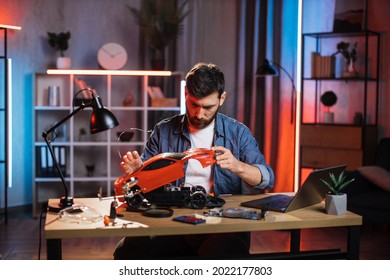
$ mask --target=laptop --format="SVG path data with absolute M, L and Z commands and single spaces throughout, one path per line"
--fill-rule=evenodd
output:
M 330 191 L 320 179 L 328 180 L 329 176 L 329 173 L 333 173 L 336 177 L 346 169 L 346 165 L 340 165 L 336 166 L 313 170 L 309 175 L 295 195 L 279 194 L 271 195 L 271 194 L 266 197 L 241 203 L 241 206 L 252 208 L 262 209 L 267 208 L 268 210 L 280 212 L 288 212 L 310 206 L 322 202 L 325 196 Z

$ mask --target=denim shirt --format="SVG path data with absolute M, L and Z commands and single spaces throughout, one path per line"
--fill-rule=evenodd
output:
M 272 189 L 274 184 L 274 174 L 272 168 L 266 164 L 263 154 L 259 150 L 258 144 L 248 127 L 234 119 L 218 112 L 215 119 L 214 146 L 222 146 L 230 150 L 237 159 L 243 162 L 258 167 L 262 175 L 262 181 L 257 185 L 252 187 L 248 185 L 238 176 L 231 172 L 214 164 L 214 192 L 217 194 L 245 194 L 261 192 L 261 191 Z M 186 123 L 186 115 L 177 115 L 161 121 L 156 125 L 146 145 L 143 153 L 140 158 L 145 161 L 155 155 L 167 152 L 182 152 L 191 148 L 190 135 Z M 175 184 L 184 184 L 184 178 L 180 178 Z M 184 168 L 187 169 L 187 163 Z

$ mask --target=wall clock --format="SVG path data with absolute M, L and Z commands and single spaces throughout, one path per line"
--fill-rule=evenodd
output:
M 97 54 L 97 59 L 100 66 L 105 69 L 110 70 L 117 70 L 122 68 L 126 64 L 128 57 L 126 49 L 121 45 L 117 43 L 113 42 L 109 42 L 100 47 Z

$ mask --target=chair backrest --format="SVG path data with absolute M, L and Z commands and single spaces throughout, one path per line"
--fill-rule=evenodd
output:
M 376 165 L 377 165 L 386 169 L 390 171 L 390 138 L 382 138 L 379 143 L 378 146 L 377 154 L 376 159 Z

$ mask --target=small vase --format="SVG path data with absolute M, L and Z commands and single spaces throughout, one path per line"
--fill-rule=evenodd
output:
M 57 60 L 56 65 L 57 69 L 70 69 L 71 67 L 71 58 L 69 57 L 58 57 Z
M 356 125 L 362 125 L 363 123 L 363 116 L 361 112 L 356 112 L 353 120 L 353 124 Z
M 353 60 L 351 59 L 347 65 L 347 72 L 353 73 L 357 72 L 356 71 L 355 65 Z
M 134 96 L 130 93 L 129 93 L 122 102 L 122 105 L 126 107 L 132 106 L 135 102 L 135 100 Z
M 324 123 L 326 123 L 330 124 L 334 123 L 334 113 L 332 112 L 324 112 Z
M 344 77 L 354 77 L 358 76 L 358 72 L 356 70 L 355 62 L 351 59 L 349 60 L 345 60 L 345 70 L 342 75 Z
M 95 166 L 93 165 L 84 165 L 86 166 L 87 174 L 88 177 L 92 177 L 94 176 L 94 172 Z
M 327 194 L 325 198 L 325 209 L 327 214 L 336 215 L 342 215 L 346 213 L 347 209 L 347 194 L 343 194 L 337 195 L 333 195 Z

